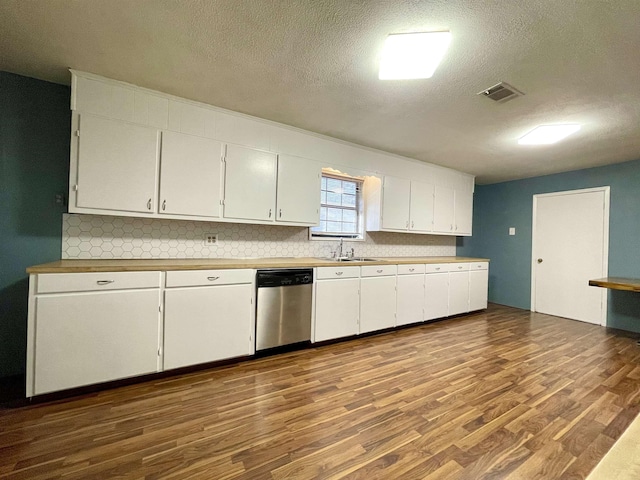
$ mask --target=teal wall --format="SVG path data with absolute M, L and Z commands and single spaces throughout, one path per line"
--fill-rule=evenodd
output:
M 525 309 L 530 309 L 532 235 L 532 215 L 533 195 L 551 192 L 605 186 L 610 186 L 609 276 L 640 278 L 640 160 L 615 165 L 593 168 L 546 176 L 476 187 L 474 198 L 473 237 L 458 238 L 457 255 L 490 257 L 489 301 Z M 609 326 L 640 332 L 640 294 L 631 292 L 609 291 L 608 318 Z M 516 227 L 516 236 L 508 236 L 508 227 Z
M 68 193 L 68 177 L 70 130 L 70 88 L 4 72 L 0 73 L 0 377 L 24 374 L 25 368 L 28 282 L 25 270 L 30 265 L 61 259 L 62 214 L 67 207 L 55 204 L 55 193 Z

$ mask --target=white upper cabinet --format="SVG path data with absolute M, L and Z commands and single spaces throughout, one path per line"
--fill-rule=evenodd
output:
M 429 234 L 471 235 L 471 212 L 473 197 L 472 191 L 460 190 L 416 180 L 411 180 L 388 176 L 382 181 L 376 177 L 368 177 L 365 181 L 365 194 L 367 209 L 367 231 L 394 231 Z
M 382 229 L 395 230 L 407 230 L 409 226 L 410 188 L 411 182 L 407 179 L 385 176 L 384 178 L 382 194 Z
M 221 184 L 221 168 L 222 144 L 217 141 L 205 138 L 173 132 L 165 131 L 162 135 L 162 148 L 160 182 L 159 214 L 191 215 L 216 218 L 220 216 Z
M 454 234 L 454 228 L 455 196 L 455 192 L 453 189 L 436 185 L 434 189 L 434 220 L 433 231 L 440 233 L 450 233 Z
M 225 160 L 225 181 L 224 214 L 225 218 L 269 221 L 273 221 L 275 217 L 276 201 L 277 155 L 271 153 L 234 145 L 227 145 Z
M 455 190 L 455 231 L 456 235 L 471 235 L 472 231 L 473 194 L 471 191 L 463 190 Z
M 319 217 L 321 174 L 321 164 L 299 157 L 287 155 L 279 155 L 277 171 L 277 211 L 276 220 L 280 222 L 290 222 L 298 224 L 305 223 L 311 225 L 318 225 Z
M 82 209 L 96 209 L 145 213 L 152 213 L 155 209 L 156 200 L 159 150 L 159 131 L 156 129 L 98 117 L 88 114 L 82 114 L 79 119 L 78 129 L 77 166 L 77 179 L 72 179 L 71 188 L 75 193 L 75 204 L 70 204 L 70 212 L 82 211 Z
M 433 231 L 434 199 L 434 186 L 423 182 L 415 181 L 411 181 L 410 212 L 410 223 L 409 227 L 410 231 L 425 232 Z
M 72 84 L 71 93 L 72 127 L 69 203 L 69 212 L 127 216 L 261 224 L 311 226 L 319 224 L 321 167 L 354 169 L 365 177 L 364 200 L 367 230 L 429 234 L 470 235 L 473 176 L 388 155 L 263 120 L 88 73 L 71 70 Z M 225 163 L 218 161 L 223 145 L 229 145 Z M 394 176 L 386 176 L 384 172 L 394 172 Z

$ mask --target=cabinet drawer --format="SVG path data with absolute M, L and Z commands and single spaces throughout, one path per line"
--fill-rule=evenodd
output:
M 450 272 L 463 271 L 467 271 L 471 268 L 469 263 L 451 263 L 453 264 L 449 264 L 449 270 Z
M 425 264 L 409 264 L 407 265 L 398 265 L 398 272 L 397 270 L 398 275 L 417 274 L 425 274 Z
M 360 278 L 360 266 L 348 266 L 346 267 L 321 267 L 317 268 L 317 274 L 316 278 L 319 280 L 324 279 L 349 278 Z
M 470 270 L 488 270 L 489 263 L 487 262 L 472 262 L 474 263 L 470 263 Z
M 52 274 L 39 274 L 37 277 L 37 294 L 50 293 L 78 292 L 89 291 L 112 290 L 144 288 L 156 288 L 160 286 L 160 277 L 161 273 L 156 271 L 149 272 L 126 272 L 74 273 Z
M 197 286 L 218 285 L 241 284 L 253 283 L 255 276 L 255 270 L 249 269 L 229 269 L 225 270 L 199 270 L 177 271 L 169 271 L 166 275 L 166 287 L 182 287 Z
M 441 264 L 426 264 L 425 267 L 425 272 L 428 273 L 438 273 L 447 272 L 449 269 L 449 264 L 443 263 L 439 263 Z
M 396 275 L 397 271 L 397 265 L 370 265 L 361 267 L 361 276 L 364 277 L 381 276 L 385 276 Z

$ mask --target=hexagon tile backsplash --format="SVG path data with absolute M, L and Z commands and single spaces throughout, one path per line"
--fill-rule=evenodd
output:
M 64 214 L 63 219 L 62 259 L 120 259 L 252 257 L 327 257 L 337 246 L 337 240 L 325 241 L 308 240 L 308 228 L 282 226 L 221 223 L 74 214 Z M 367 233 L 366 242 L 347 242 L 348 248 L 353 247 L 357 256 L 454 256 L 456 252 L 455 237 L 381 232 Z M 205 246 L 206 234 L 217 234 L 218 240 L 214 246 Z

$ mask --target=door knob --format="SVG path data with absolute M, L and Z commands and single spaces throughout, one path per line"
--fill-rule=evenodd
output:
M 542 258 L 538 258 L 537 261 L 538 265 L 539 264 L 543 262 L 543 259 Z

